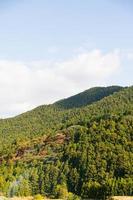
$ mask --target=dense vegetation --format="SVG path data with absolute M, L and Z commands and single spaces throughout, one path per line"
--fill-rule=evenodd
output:
M 103 98 L 121 90 L 123 88 L 119 86 L 111 86 L 109 87 L 95 87 L 87 90 L 83 92 L 73 96 L 66 99 L 61 100 L 55 103 L 56 106 L 66 109 L 80 107 L 88 105 L 93 103 Z
M 77 97 L 72 97 L 71 101 L 67 100 L 61 101 L 49 106 L 42 106 L 14 118 L 1 120 L 0 125 L 0 160 L 1 164 L 0 169 L 0 192 L 8 196 L 15 196 L 13 195 L 23 196 L 39 194 L 53 198 L 58 198 L 77 199 L 81 197 L 85 199 L 92 198 L 97 198 L 104 199 L 108 196 L 115 195 L 133 195 L 133 170 L 132 166 L 133 160 L 133 87 L 123 89 L 118 87 L 118 90 L 114 91 L 113 87 L 109 87 L 109 91 L 115 92 L 104 92 L 108 89 L 95 89 L 87 90 L 89 94 L 83 93 L 78 98 L 81 104 L 76 101 Z M 89 97 L 86 103 L 86 96 Z M 100 90 L 102 94 L 100 96 Z

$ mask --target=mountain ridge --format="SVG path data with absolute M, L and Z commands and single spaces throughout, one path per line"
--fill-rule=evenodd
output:
M 91 104 L 100 100 L 103 98 L 121 90 L 125 88 L 124 87 L 118 86 L 109 86 L 107 87 L 94 87 L 86 90 L 75 95 L 72 95 L 72 96 L 58 101 L 54 103 L 54 105 L 59 106 L 61 108 L 67 109 L 79 107 L 85 106 Z

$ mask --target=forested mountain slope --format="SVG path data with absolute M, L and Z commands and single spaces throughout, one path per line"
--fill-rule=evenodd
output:
M 23 140 L 27 139 L 31 139 L 37 136 L 37 137 L 45 134 L 47 135 L 56 133 L 55 132 L 55 131 L 60 129 L 65 126 L 64 120 L 66 121 L 68 115 L 68 122 L 71 118 L 73 119 L 73 116 L 74 112 L 78 112 L 80 112 L 80 109 L 77 111 L 74 109 L 69 110 L 71 111 L 64 111 L 63 107 L 61 105 L 60 107 L 60 102 L 56 103 L 51 105 L 45 105 L 38 107 L 35 109 L 31 111 L 25 113 L 13 118 L 6 119 L 0 120 L 0 153 L 4 152 L 3 150 L 4 148 L 6 153 L 11 153 L 10 149 L 12 149 L 12 144 L 15 141 Z M 70 97 L 72 105 L 76 104 L 76 106 L 73 107 L 77 107 L 77 104 L 82 106 L 86 104 L 88 101 L 88 105 L 95 102 L 96 101 L 101 98 L 123 89 L 122 87 L 116 86 L 112 86 L 107 88 L 99 87 L 90 89 L 76 96 L 72 97 Z M 63 100 L 61 102 L 65 107 L 68 106 L 69 98 L 65 100 Z M 7 148 L 7 143 L 9 143 L 9 148 Z M 81 109 L 81 114 L 82 114 L 82 110 Z
M 95 87 L 87 90 L 78 94 L 73 96 L 66 99 L 61 100 L 55 103 L 55 105 L 61 108 L 67 109 L 72 108 L 80 107 L 88 105 L 98 101 L 103 98 L 121 90 L 122 90 L 122 87 L 118 86 L 112 86 L 108 87 Z
M 133 87 L 129 87 L 114 93 L 92 104 L 83 107 L 68 109 L 61 109 L 58 105 L 41 106 L 31 111 L 11 119 L 1 120 L 0 125 L 0 160 L 1 164 L 0 169 L 0 191 L 9 196 L 18 195 L 33 195 L 39 193 L 52 198 L 62 198 L 63 195 L 75 200 L 77 194 L 81 199 L 96 198 L 104 199 L 109 195 L 133 195 L 133 169 L 132 165 L 133 161 Z

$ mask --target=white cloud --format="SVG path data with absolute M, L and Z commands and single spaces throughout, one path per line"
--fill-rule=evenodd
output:
M 129 52 L 127 55 L 127 57 L 129 60 L 133 60 L 133 52 Z
M 121 49 L 120 54 L 121 54 L 121 58 L 124 60 L 132 61 L 133 59 L 133 49 Z
M 0 116 L 2 117 L 14 115 L 23 112 L 41 104 L 51 103 L 58 99 L 66 97 L 93 86 L 100 85 L 105 85 L 112 76 L 119 70 L 120 64 L 120 55 L 118 51 L 115 51 L 107 53 L 103 53 L 99 50 L 93 50 L 93 51 L 81 53 L 68 60 L 61 62 L 53 62 L 37 61 L 28 63 L 9 61 L 0 61 L 0 95 L 1 93 L 0 102 Z

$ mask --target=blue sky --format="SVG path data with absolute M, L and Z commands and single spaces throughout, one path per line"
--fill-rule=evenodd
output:
M 3 96 L 0 102 L 2 106 L 0 116 L 11 116 L 27 110 L 41 104 L 50 103 L 60 98 L 66 97 L 75 93 L 96 85 L 132 85 L 133 63 L 133 0 L 43 0 L 0 0 L 0 75 L 2 78 L 0 82 L 0 90 Z M 33 82 L 36 80 L 36 84 Z
M 5 0 L 1 0 L 0 19 L 0 25 L 1 29 L 0 34 L 0 58 L 25 60 L 42 59 L 51 59 L 51 55 L 49 53 L 49 48 L 59 48 L 61 51 L 52 56 L 55 58 L 60 58 L 70 56 L 74 49 L 84 46 L 89 50 L 96 48 L 99 48 L 105 51 L 115 48 L 132 49 L 133 45 L 133 4 L 132 0 L 92 0 L 51 0 L 13 0 L 9 1 Z

